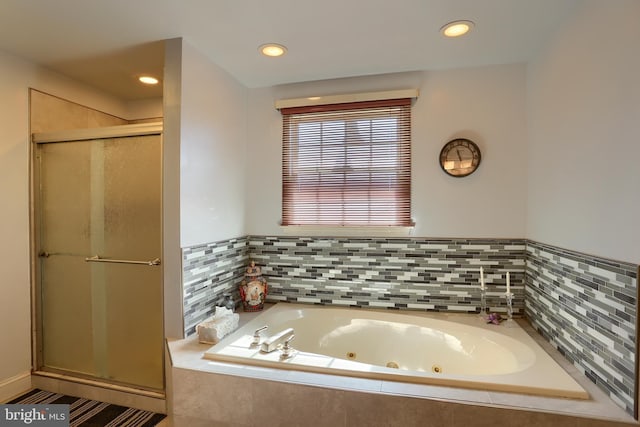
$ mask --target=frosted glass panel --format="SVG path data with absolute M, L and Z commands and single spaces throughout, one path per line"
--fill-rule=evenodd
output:
M 97 255 L 104 259 L 147 261 L 160 257 L 161 253 L 161 167 L 160 136 L 144 136 L 38 145 L 40 170 L 39 178 L 40 190 L 39 211 L 40 251 L 49 255 L 40 258 L 41 297 L 42 361 L 44 368 L 82 374 L 114 382 L 163 390 L 161 267 L 138 264 L 94 263 L 84 259 Z
M 49 367 L 91 375 L 95 371 L 93 351 L 93 346 L 81 344 L 92 342 L 92 324 L 90 320 L 92 315 L 91 292 L 91 267 L 84 262 L 85 254 L 90 251 L 90 205 L 89 201 L 90 163 L 90 146 L 84 142 L 41 146 L 40 193 L 40 216 L 42 249 L 51 255 L 47 258 L 43 258 L 41 263 L 42 339 L 44 362 Z

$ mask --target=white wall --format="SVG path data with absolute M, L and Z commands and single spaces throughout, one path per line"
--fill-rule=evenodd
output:
M 139 100 L 127 101 L 127 116 L 123 118 L 128 120 L 154 118 L 163 118 L 163 97 L 158 98 L 154 98 Z
M 21 392 L 31 368 L 31 330 L 29 228 L 29 131 L 28 120 L 29 114 L 28 93 L 29 86 L 118 116 L 126 115 L 127 106 L 116 99 L 96 92 L 91 89 L 11 55 L 0 51 L 0 140 L 0 196 L 2 208 L 0 214 L 0 342 L 0 401 L 9 394 Z
M 244 235 L 244 202 L 246 135 L 247 122 L 246 103 L 246 88 L 190 45 L 183 40 L 182 59 L 182 80 L 180 153 L 181 161 L 180 189 L 181 217 L 181 246 L 186 247 Z
M 530 142 L 527 154 L 529 168 L 527 237 L 534 240 L 592 254 L 635 263 L 640 263 L 640 82 L 640 3 L 636 0 L 620 0 L 612 1 L 586 0 L 568 20 L 567 25 L 552 38 L 551 42 L 528 68 L 528 122 Z
M 413 108 L 412 158 L 412 212 L 416 225 L 413 235 L 428 237 L 525 237 L 526 185 L 525 65 L 518 64 L 442 71 L 404 73 L 288 85 L 249 90 L 248 190 L 247 209 L 247 233 L 252 234 L 282 235 L 279 225 L 281 210 L 281 116 L 272 104 L 278 99 L 345 93 L 413 88 L 419 88 L 420 96 Z M 449 139 L 466 136 L 476 142 L 482 151 L 482 162 L 476 173 L 464 178 L 451 178 L 441 170 L 438 159 L 441 148 Z
M 184 329 L 182 275 L 182 255 L 180 239 L 180 139 L 182 68 L 182 39 L 178 38 L 165 41 L 165 55 L 163 91 L 163 170 L 162 183 L 163 213 L 162 223 L 163 231 L 163 252 L 162 257 L 163 279 L 164 324 L 165 336 L 169 338 L 182 338 Z M 165 365 L 169 366 L 169 361 L 165 358 Z

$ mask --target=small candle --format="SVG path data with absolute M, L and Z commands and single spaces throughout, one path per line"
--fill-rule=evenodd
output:
M 481 290 L 484 290 L 485 288 L 484 277 L 483 272 L 483 268 L 481 265 L 480 270 L 480 278 Z
M 506 293 L 509 294 L 510 292 L 510 274 L 508 271 L 506 274 Z

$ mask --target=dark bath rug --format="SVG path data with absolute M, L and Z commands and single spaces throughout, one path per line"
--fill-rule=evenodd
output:
M 70 396 L 34 389 L 6 403 L 13 404 L 26 404 L 30 405 L 41 404 L 69 404 L 69 427 L 149 427 L 156 426 L 167 415 L 122 406 Z

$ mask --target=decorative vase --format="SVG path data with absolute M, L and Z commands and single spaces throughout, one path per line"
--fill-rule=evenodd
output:
M 244 312 L 253 312 L 263 310 L 268 288 L 266 280 L 262 277 L 261 268 L 255 265 L 255 261 L 251 261 L 245 272 L 244 279 L 239 286 L 239 290 L 242 301 Z

